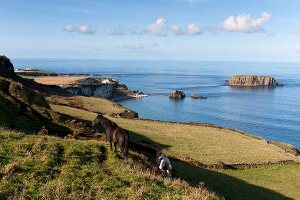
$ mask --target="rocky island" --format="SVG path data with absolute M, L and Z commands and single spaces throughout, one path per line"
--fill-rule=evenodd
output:
M 229 86 L 248 87 L 270 87 L 283 86 L 283 84 L 282 83 L 278 83 L 273 77 L 269 76 L 260 76 L 242 75 L 235 75 L 234 77 L 233 75 L 229 81 Z
M 169 98 L 178 99 L 186 98 L 185 97 L 185 93 L 182 91 L 176 90 L 174 91 L 169 94 Z

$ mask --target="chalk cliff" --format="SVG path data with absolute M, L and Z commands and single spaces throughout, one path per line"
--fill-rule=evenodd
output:
M 77 81 L 73 84 L 67 85 L 64 86 L 64 89 L 71 93 L 75 95 L 92 96 L 101 97 L 109 99 L 115 99 L 128 98 L 135 93 L 134 92 L 134 91 L 129 90 L 126 86 L 127 85 L 119 84 L 118 80 L 110 78 L 85 78 Z
M 237 76 L 232 76 L 230 80 L 229 81 L 229 85 L 232 86 L 251 87 L 268 87 L 283 86 L 283 84 L 277 82 L 273 77 L 267 76 L 255 76 L 243 75 L 239 75 Z

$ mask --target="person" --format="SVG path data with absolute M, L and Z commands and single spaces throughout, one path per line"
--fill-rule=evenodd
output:
M 168 157 L 162 154 L 160 154 L 160 156 L 158 158 L 158 167 L 161 172 L 163 175 L 164 176 L 170 177 L 172 176 L 171 172 L 172 170 L 172 166 Z

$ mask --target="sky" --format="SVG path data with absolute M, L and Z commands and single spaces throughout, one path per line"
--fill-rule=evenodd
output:
M 287 61 L 296 62 L 300 61 L 300 0 L 294 0 L 8 0 L 0 0 L 0 53 L 12 58 L 51 58 L 74 59 L 134 59 L 157 60 L 196 60 L 219 61 L 274 61 L 283 62 Z

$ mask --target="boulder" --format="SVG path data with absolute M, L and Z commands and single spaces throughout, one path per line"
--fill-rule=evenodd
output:
M 0 56 L 0 75 L 9 76 L 14 76 L 14 67 L 12 63 L 11 64 L 10 59 L 5 56 L 1 55 Z
M 181 98 L 185 98 L 185 93 L 182 91 L 174 90 L 176 91 L 171 92 L 169 95 L 170 98 L 181 99 Z
M 195 93 L 194 92 L 191 96 L 192 98 L 197 99 L 207 99 L 207 97 L 205 96 L 199 95 Z
M 258 76 L 240 75 L 232 76 L 228 83 L 229 83 L 229 86 L 249 87 L 270 87 L 283 86 L 283 84 L 277 82 L 273 77 L 267 76 Z

